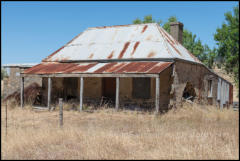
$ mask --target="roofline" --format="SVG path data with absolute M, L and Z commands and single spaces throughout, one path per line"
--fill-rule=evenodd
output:
M 106 28 L 121 27 L 126 27 L 133 26 L 137 26 L 141 25 L 142 26 L 148 25 L 159 24 L 157 23 L 142 23 L 140 24 L 133 24 L 119 25 L 105 26 L 90 27 L 87 28 L 87 30 L 94 29 L 101 29 Z
M 200 65 L 204 67 L 210 72 L 222 79 L 230 84 L 232 84 L 232 83 L 228 81 L 211 70 L 205 65 L 203 63 L 195 62 L 191 61 L 178 58 L 146 58 L 148 59 L 144 58 L 136 58 L 134 59 L 103 59 L 99 60 L 101 59 L 84 60 L 71 60 L 57 61 L 60 63 L 77 63 L 86 62 L 84 63 L 91 62 L 105 63 L 114 62 L 127 62 L 131 61 L 129 62 L 142 61 L 157 61 L 174 62 L 178 61 L 183 62 L 187 62 L 185 63 Z M 54 61 L 49 61 L 52 62 Z M 46 61 L 45 63 L 47 63 Z

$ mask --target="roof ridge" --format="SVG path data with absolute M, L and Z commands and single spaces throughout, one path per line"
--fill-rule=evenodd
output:
M 151 25 L 158 24 L 156 23 L 144 23 L 140 24 L 133 24 L 119 25 L 105 26 L 90 27 L 87 28 L 87 30 L 92 29 L 100 29 L 107 28 L 118 27 L 122 27 L 137 26 Z

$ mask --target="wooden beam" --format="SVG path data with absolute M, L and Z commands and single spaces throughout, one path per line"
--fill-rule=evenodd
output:
M 155 100 L 156 114 L 160 113 L 159 112 L 159 107 L 160 93 L 160 77 L 157 77 L 156 80 L 156 89 Z
M 21 77 L 21 93 L 20 91 L 21 95 L 21 108 L 25 107 L 24 106 L 24 77 Z
M 47 106 L 50 111 L 51 97 L 51 91 L 52 84 L 51 80 L 52 82 L 51 77 L 48 77 L 48 99 Z
M 116 79 L 116 96 L 115 105 L 115 109 L 118 110 L 119 108 L 119 83 L 120 79 L 118 76 Z
M 83 73 L 65 74 L 57 73 L 59 74 L 39 74 L 38 77 L 157 77 L 159 76 L 159 72 L 158 74 L 133 74 L 135 73 L 129 74 L 114 74 L 110 73 L 96 74 Z M 35 75 L 33 74 L 21 74 L 22 78 L 23 76 L 26 77 L 30 77 Z
M 84 82 L 83 77 L 81 77 L 80 80 L 80 109 L 78 110 L 82 111 L 83 105 L 83 96 Z

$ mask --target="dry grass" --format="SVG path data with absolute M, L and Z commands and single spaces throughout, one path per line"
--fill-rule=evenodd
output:
M 172 110 L 165 114 L 156 117 L 152 114 L 126 110 L 117 112 L 111 109 L 106 109 L 96 110 L 92 113 L 84 112 L 80 113 L 76 111 L 64 111 L 64 127 L 59 129 L 58 118 L 58 111 L 50 112 L 46 111 L 42 112 L 36 112 L 27 107 L 27 109 L 12 108 L 8 110 L 8 130 L 7 141 L 5 134 L 4 105 L 2 108 L 2 152 L 2 159 L 239 159 L 239 113 L 230 109 L 218 110 L 213 107 L 206 107 L 185 105 L 182 109 Z

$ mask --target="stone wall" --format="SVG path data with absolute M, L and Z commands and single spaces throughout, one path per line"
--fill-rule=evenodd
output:
M 179 105 L 183 104 L 182 103 L 182 97 L 184 89 L 188 81 L 189 82 L 190 82 L 193 86 L 196 93 L 196 98 L 195 96 L 194 102 L 202 104 L 210 104 L 217 105 L 217 100 L 216 102 L 217 94 L 218 77 L 212 73 L 204 67 L 200 65 L 187 63 L 178 61 L 176 63 L 175 61 L 174 73 L 173 82 L 171 90 L 171 96 L 170 105 L 171 107 Z M 208 80 L 212 79 L 212 97 L 208 97 Z
M 24 69 L 23 68 L 15 67 L 11 67 L 10 70 L 9 76 L 8 78 L 4 78 L 4 85 L 3 96 L 4 98 L 9 95 L 15 92 L 15 91 L 19 91 L 20 93 L 20 84 L 21 86 L 20 77 L 20 71 L 21 73 Z M 42 79 L 38 77 L 25 77 L 24 80 L 24 87 L 26 87 L 31 84 L 35 82 L 40 86 L 42 85 Z

